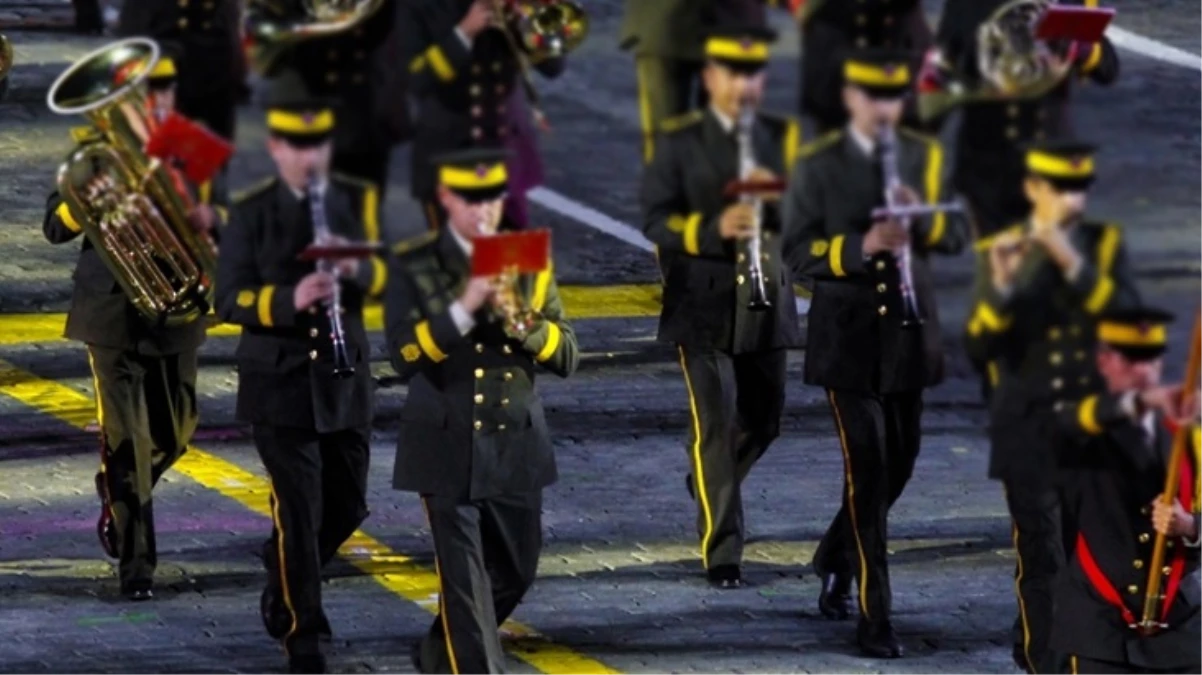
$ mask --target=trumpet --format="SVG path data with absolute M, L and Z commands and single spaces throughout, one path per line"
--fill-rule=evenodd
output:
M 333 377 L 338 378 L 347 378 L 354 374 L 355 370 L 347 354 L 345 334 L 341 318 L 343 312 L 340 295 L 340 284 L 337 280 L 338 270 L 335 259 L 321 258 L 317 264 L 318 271 L 332 274 L 336 277 L 331 299 L 326 303 L 326 315 L 328 319 L 333 352 Z M 316 171 L 310 173 L 308 183 L 308 196 L 310 203 L 314 242 L 319 243 L 329 239 L 331 234 L 324 208 L 324 201 L 318 189 L 319 179 Z
M 507 335 L 519 340 L 524 340 L 537 321 L 538 315 L 526 302 L 526 297 L 519 291 L 518 282 L 520 276 L 515 268 L 508 268 L 494 279 L 495 294 L 493 305 L 494 313 L 501 322 Z
M 744 191 L 740 196 L 741 202 L 752 205 L 753 213 L 753 231 L 748 243 L 750 290 L 751 295 L 748 307 L 750 311 L 762 311 L 772 306 L 767 296 L 762 265 L 762 223 L 763 199 L 754 191 Z M 753 106 L 746 102 L 741 108 L 737 123 L 740 180 L 748 181 L 757 166 L 753 146 L 753 131 L 756 114 Z

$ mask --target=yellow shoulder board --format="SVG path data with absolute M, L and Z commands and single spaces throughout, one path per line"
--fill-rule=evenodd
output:
M 842 138 L 843 133 L 843 129 L 834 129 L 814 140 L 801 146 L 798 156 L 802 158 L 807 158 L 831 146 Z
M 275 185 L 278 177 L 272 176 L 263 179 L 250 187 L 235 194 L 231 201 L 234 203 L 241 203 L 262 194 Z
M 393 247 L 392 252 L 396 255 L 403 255 L 419 249 L 436 241 L 439 235 L 438 230 L 433 230 L 422 234 L 399 242 Z
M 73 141 L 77 144 L 82 144 L 92 142 L 101 138 L 99 130 L 92 126 L 85 125 L 83 126 L 75 126 L 70 129 L 70 134 Z
M 660 124 L 660 131 L 664 133 L 671 133 L 693 125 L 701 121 L 704 116 L 704 112 L 700 110 L 694 110 L 684 114 L 663 120 Z
M 996 239 L 1001 235 L 1013 233 L 1021 233 L 1026 227 L 1026 223 L 1019 223 L 977 240 L 974 244 L 974 250 L 981 251 L 988 251 Z

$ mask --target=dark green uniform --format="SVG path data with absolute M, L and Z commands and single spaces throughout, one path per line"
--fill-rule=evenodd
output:
M 465 332 L 453 320 L 450 308 L 470 278 L 470 259 L 447 228 L 397 247 L 385 307 L 387 347 L 394 368 L 410 386 L 402 411 L 393 481 L 394 488 L 420 493 L 431 526 L 440 584 L 440 610 L 415 659 L 423 672 L 504 672 L 504 658 L 496 629 L 513 611 L 534 580 L 541 546 L 541 490 L 556 481 L 557 471 L 544 411 L 535 387 L 535 374 L 539 366 L 565 378 L 577 368 L 579 353 L 575 335 L 566 318 L 552 270 L 519 278 L 519 293 L 540 317 L 524 342 L 509 338 L 485 308 L 476 314 L 473 326 Z
M 97 529 L 106 552 L 119 560 L 119 576 L 124 594 L 147 593 L 151 586 L 157 561 L 151 492 L 158 479 L 184 453 L 198 422 L 196 390 L 197 352 L 205 337 L 203 320 L 174 327 L 154 326 L 135 309 L 89 239 L 85 238 L 73 277 L 74 288 L 64 336 L 87 344 L 93 374 L 101 432 L 101 465 L 95 481 L 103 504 Z M 52 244 L 70 242 L 80 235 L 84 214 L 73 214 L 56 191 L 49 196 L 43 226 L 45 236 Z M 206 186 L 199 192 L 203 202 L 224 204 L 225 192 Z M 80 146 L 101 140 L 99 135 L 85 127 L 72 132 Z
M 1071 559 L 1056 583 L 1052 646 L 1068 656 L 1071 673 L 1198 673 L 1202 668 L 1199 652 L 1200 605 L 1198 540 L 1170 539 L 1164 564 L 1168 572 L 1161 581 L 1162 615 L 1157 618 L 1168 626 L 1149 638 L 1141 635 L 1130 625 L 1141 620 L 1155 533 L 1150 520 L 1150 505 L 1164 489 L 1174 436 L 1161 417 L 1150 412 L 1139 420 L 1132 409 L 1124 410 L 1123 399 L 1131 394 L 1091 394 L 1075 405 L 1064 406 L 1059 417 L 1063 437 L 1059 452 L 1063 469 L 1074 477 L 1076 499 L 1067 507 L 1072 509 L 1080 532 Z M 1180 471 L 1179 502 L 1194 513 L 1197 528 L 1199 508 L 1200 440 L 1195 426 Z
M 858 581 L 861 624 L 887 626 L 891 612 L 891 595 L 887 561 L 887 518 L 890 507 L 903 492 L 921 447 L 922 391 L 943 379 L 943 354 L 929 255 L 958 253 L 966 243 L 965 226 L 957 215 L 939 214 L 912 221 L 911 269 L 922 325 L 904 326 L 899 267 L 891 252 L 865 257 L 862 242 L 872 223 L 871 211 L 885 202 L 879 160 L 847 131 L 837 130 L 805 147 L 792 177 L 785 203 L 786 230 L 798 240 L 787 245 L 794 270 L 813 290 L 808 326 L 805 382 L 826 388 L 845 461 L 843 503 L 814 556 L 813 567 L 818 576 L 837 575 L 844 592 L 853 574 Z M 927 204 L 945 200 L 948 190 L 942 146 L 935 140 L 900 128 L 896 148 L 900 181 L 914 189 Z
M 744 539 L 740 483 L 777 435 L 784 402 L 786 348 L 800 346 L 792 277 L 782 259 L 780 219 L 775 205 L 766 202 L 763 209 L 762 262 L 766 294 L 773 307 L 761 312 L 749 311 L 750 287 L 746 244 L 719 237 L 720 214 L 734 200 L 723 197 L 724 186 L 738 177 L 737 142 L 712 110 L 696 111 L 667 125 L 659 150 L 644 173 L 641 196 L 644 234 L 657 246 L 665 286 L 658 338 L 679 347 L 693 421 L 687 452 L 696 482 L 697 522 L 704 566 L 712 576 L 741 565 Z M 759 114 L 753 132 L 756 163 L 783 178 L 797 150 L 799 126 L 795 119 Z
M 309 199 L 298 197 L 286 183 L 273 176 L 236 199 L 221 250 L 217 286 L 217 311 L 222 320 L 244 327 L 237 350 L 239 381 L 236 406 L 237 421 L 252 424 L 255 445 L 272 482 L 273 526 L 265 562 L 270 574 L 263 609 L 270 633 L 272 615 L 286 614 L 284 643 L 290 657 L 317 654 L 319 634 L 330 631 L 321 606 L 321 568 L 367 516 L 366 491 L 373 398 L 369 345 L 361 311 L 365 297 L 382 293 L 387 273 L 383 262 L 377 259 L 361 260 L 358 278 L 341 281 L 342 320 L 353 377 L 334 378 L 329 323 L 324 311 L 297 312 L 293 298 L 295 285 L 314 270 L 314 263 L 297 261 L 298 254 L 313 241 L 314 229 Z M 324 190 L 325 213 L 331 232 L 353 241 L 378 241 L 369 212 L 375 198 L 372 184 L 334 174 Z
M 1003 298 L 992 285 L 989 252 L 993 239 L 978 242 L 978 259 L 967 346 L 970 358 L 987 365 L 995 386 L 990 406 L 990 477 L 1003 482 L 1013 525 L 1013 537 L 1019 559 L 1016 574 L 1020 614 L 1014 630 L 1016 661 L 1033 672 L 1057 672 L 1064 666 L 1049 644 L 1052 616 L 1052 584 L 1066 557 L 1054 436 L 1055 408 L 1077 399 L 1096 384 L 1092 358 L 1096 318 L 1100 312 L 1138 302 L 1138 294 L 1124 245 L 1122 231 L 1117 225 L 1086 221 L 1073 227 L 1069 236 L 1084 262 L 1075 279 L 1066 279 L 1038 244 L 1026 254 L 1011 293 Z M 1016 225 L 1017 231 L 1026 232 L 1028 225 Z

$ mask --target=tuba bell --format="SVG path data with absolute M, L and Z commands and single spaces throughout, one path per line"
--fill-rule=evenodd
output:
M 146 80 L 160 56 L 158 45 L 147 38 L 130 38 L 110 44 L 83 56 L 58 77 L 47 94 L 49 110 L 62 115 L 85 115 L 99 134 L 98 140 L 82 145 L 60 168 L 56 177 L 59 194 L 138 312 L 158 325 L 177 325 L 193 321 L 207 312 L 212 303 L 217 251 L 209 237 L 198 234 L 186 217 L 194 204 L 174 170 L 142 151 L 156 124 L 145 104 Z
M 1036 98 L 1045 94 L 1059 85 L 1071 71 L 1071 58 L 1058 47 L 1035 38 L 1036 27 L 1044 12 L 1055 3 L 1051 0 L 1012 0 L 999 7 L 976 29 L 976 54 L 968 55 L 976 72 L 971 74 L 962 71 L 970 69 L 964 64 L 948 63 L 937 48 L 928 54 L 919 85 L 918 110 L 921 117 L 927 119 L 939 117 L 955 106 L 977 102 Z M 1058 67 L 1053 62 L 1052 57 L 1057 55 L 1065 57 Z
M 249 64 L 260 75 L 269 75 L 274 72 L 282 57 L 298 45 L 308 40 L 333 36 L 358 26 L 371 17 L 384 5 L 385 0 L 299 0 L 299 13 L 296 6 L 289 4 L 293 9 L 287 12 L 270 0 L 249 0 L 244 24 L 245 42 Z

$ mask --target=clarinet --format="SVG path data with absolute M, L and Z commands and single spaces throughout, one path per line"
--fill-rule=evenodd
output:
M 911 228 L 911 220 L 904 206 L 897 203 L 898 188 L 902 185 L 899 173 L 895 131 L 891 125 L 882 124 L 878 138 L 884 183 L 886 209 L 890 216 L 899 219 L 903 227 L 909 232 Z M 895 254 L 898 263 L 903 310 L 902 326 L 922 325 L 923 321 L 914 290 L 911 266 L 911 250 L 909 244 Z
M 748 309 L 752 311 L 761 311 L 770 307 L 771 303 L 767 298 L 762 267 L 761 244 L 762 215 L 763 205 L 762 199 L 753 191 L 746 191 L 739 197 L 742 202 L 753 206 L 753 233 L 748 242 L 749 270 L 751 293 Z M 746 103 L 742 106 L 737 123 L 740 180 L 748 181 L 757 165 L 754 155 L 752 134 L 756 115 L 753 107 Z
M 339 272 L 334 260 L 322 259 L 317 261 L 317 271 L 334 275 L 335 281 L 332 296 L 328 302 L 324 303 L 330 328 L 330 337 L 333 349 L 333 374 L 335 378 L 345 378 L 353 375 L 354 371 L 347 354 L 345 335 L 341 318 L 342 310 L 340 295 L 340 283 L 337 278 Z M 324 201 L 318 190 L 319 180 L 316 171 L 309 175 L 308 190 L 312 219 L 314 243 L 318 243 L 328 240 L 331 235 L 324 208 Z

